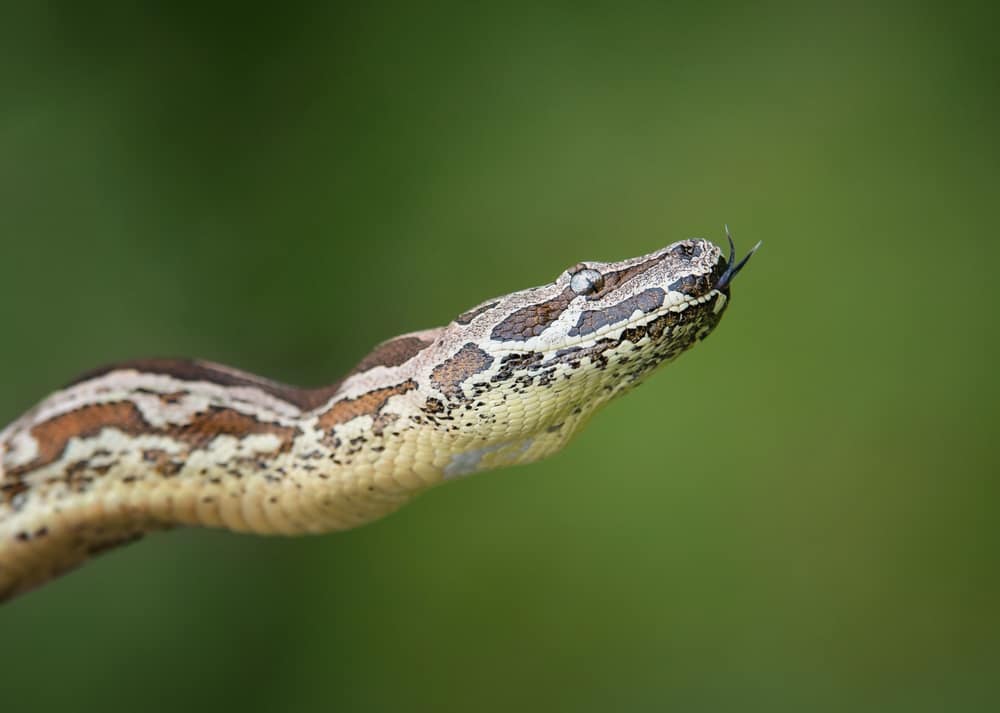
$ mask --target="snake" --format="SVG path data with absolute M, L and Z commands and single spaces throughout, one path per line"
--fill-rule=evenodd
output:
M 483 471 L 537 461 L 562 449 L 601 407 L 712 333 L 731 301 L 731 282 L 760 244 L 738 262 L 728 227 L 729 256 L 708 239 L 685 239 L 650 254 L 615 262 L 582 261 L 563 271 L 553 282 L 490 299 L 456 316 L 447 326 L 407 333 L 379 344 L 340 381 L 317 388 L 293 387 L 217 363 L 190 359 L 149 359 L 124 362 L 90 371 L 47 397 L 0 432 L 0 601 L 8 600 L 73 569 L 98 554 L 158 531 L 188 525 L 267 535 L 296 535 L 347 530 L 382 518 L 433 486 Z

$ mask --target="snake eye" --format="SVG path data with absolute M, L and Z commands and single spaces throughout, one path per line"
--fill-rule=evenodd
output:
M 570 287 L 577 295 L 589 295 L 602 289 L 604 285 L 604 280 L 603 276 L 599 271 L 589 268 L 584 268 L 572 274 L 570 281 Z

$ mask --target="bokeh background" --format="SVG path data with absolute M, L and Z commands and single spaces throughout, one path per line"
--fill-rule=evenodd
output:
M 484 475 L 432 492 L 383 522 L 341 535 L 283 540 L 193 530 L 152 537 L 0 609 L 0 686 L 3 710 L 484 711 L 550 710 L 987 711 L 1000 704 L 996 292 L 998 178 L 996 17 L 985 5 L 786 2 L 335 4 L 297 2 L 212 9 L 196 3 L 73 3 L 64 0 L 4 10 L 0 72 L 0 421 L 9 421 L 73 375 L 104 362 L 147 355 L 198 355 L 303 385 L 331 382 L 386 336 L 443 323 L 484 298 L 548 281 L 579 259 L 622 259 L 694 234 L 719 240 L 728 221 L 742 249 L 766 241 L 734 289 L 734 302 L 718 333 L 601 415 L 569 449 L 543 464 Z

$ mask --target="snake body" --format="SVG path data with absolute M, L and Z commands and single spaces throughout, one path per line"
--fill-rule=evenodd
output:
M 612 263 L 582 262 L 563 272 L 554 282 L 484 302 L 440 328 L 406 334 L 380 344 L 337 384 L 312 390 L 290 387 L 221 365 L 193 360 L 153 360 L 126 362 L 92 372 L 51 395 L 0 432 L 0 601 L 38 586 L 103 551 L 155 531 L 181 525 L 216 527 L 240 532 L 293 535 L 343 530 L 379 519 L 436 484 L 484 470 L 535 461 L 559 450 L 601 406 L 712 332 L 729 303 L 731 279 L 750 255 L 738 264 L 707 240 L 689 239 L 642 257 Z

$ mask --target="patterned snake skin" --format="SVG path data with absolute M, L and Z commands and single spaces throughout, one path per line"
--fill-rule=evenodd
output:
M 101 552 L 156 530 L 182 525 L 198 525 L 251 533 L 292 535 L 350 529 L 388 514 L 433 485 L 485 470 L 535 461 L 560 450 L 600 407 L 711 333 L 729 304 L 730 282 L 752 253 L 735 265 L 731 238 L 729 259 L 711 242 L 690 238 L 646 256 L 610 263 L 582 262 L 563 272 L 554 282 L 493 299 L 463 313 L 445 327 L 406 334 L 379 345 L 339 383 L 316 389 L 294 388 L 214 363 L 183 360 L 147 360 L 119 364 L 92 372 L 50 396 L 0 432 L 0 602 L 39 585 Z

